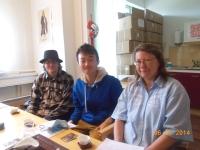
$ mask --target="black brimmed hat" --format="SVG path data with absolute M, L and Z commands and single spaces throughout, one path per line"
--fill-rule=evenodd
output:
M 50 59 L 55 60 L 60 63 L 63 62 L 58 56 L 58 54 L 56 50 L 46 50 L 44 53 L 44 57 L 41 61 L 40 59 L 40 63 L 44 63 L 47 59 Z

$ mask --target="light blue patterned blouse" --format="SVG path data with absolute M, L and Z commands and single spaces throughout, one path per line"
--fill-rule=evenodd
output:
M 193 140 L 192 133 L 190 117 L 190 102 L 189 97 L 184 87 L 180 83 L 180 82 L 170 77 L 168 79 L 166 82 L 159 76 L 154 82 L 152 87 L 148 92 L 145 88 L 144 83 L 141 79 L 131 83 L 127 88 L 125 88 L 118 100 L 118 103 L 112 115 L 113 118 L 125 121 L 124 132 L 124 138 L 126 143 L 147 147 L 149 145 L 159 137 L 159 135 L 164 134 L 178 140 L 191 141 Z

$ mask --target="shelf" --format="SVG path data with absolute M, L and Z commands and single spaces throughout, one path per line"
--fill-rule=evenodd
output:
M 189 46 L 194 45 L 200 45 L 200 41 L 195 41 L 193 42 L 185 42 L 180 46 L 188 46 L 191 45 Z

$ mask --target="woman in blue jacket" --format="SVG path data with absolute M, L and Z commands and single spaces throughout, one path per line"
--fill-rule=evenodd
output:
M 73 89 L 73 101 L 75 108 L 74 112 L 71 116 L 71 122 L 77 124 L 76 130 L 85 134 L 89 134 L 91 136 L 96 138 L 100 138 L 101 136 L 98 131 L 102 129 L 113 122 L 111 115 L 117 103 L 118 98 L 122 91 L 122 87 L 118 79 L 112 76 L 108 75 L 104 68 L 98 67 L 99 61 L 99 57 L 97 52 L 95 48 L 88 44 L 84 44 L 77 50 L 76 56 L 78 63 L 82 72 L 82 75 L 76 82 Z

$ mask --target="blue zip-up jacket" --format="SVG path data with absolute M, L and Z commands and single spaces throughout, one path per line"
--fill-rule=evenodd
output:
M 118 79 L 112 76 L 108 75 L 104 69 L 102 68 L 98 68 L 98 73 L 97 78 L 95 81 L 93 85 L 88 85 L 85 80 L 84 78 L 80 79 L 77 80 L 74 86 L 73 91 L 73 103 L 75 107 L 75 109 L 72 115 L 71 116 L 71 120 L 75 123 L 76 123 L 81 119 L 88 123 L 93 125 L 97 125 L 101 124 L 104 120 L 111 116 L 112 113 L 117 103 L 119 97 L 122 91 L 122 87 Z

